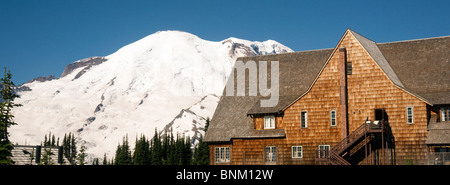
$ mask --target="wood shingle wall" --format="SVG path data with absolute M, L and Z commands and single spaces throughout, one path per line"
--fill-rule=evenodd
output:
M 428 134 L 427 127 L 430 116 L 439 116 L 439 109 L 423 98 L 424 93 L 419 95 L 409 89 L 411 85 L 409 81 L 404 85 L 400 79 L 406 77 L 407 71 L 398 70 L 399 66 L 395 66 L 395 71 L 384 57 L 376 43 L 350 30 L 347 30 L 321 69 L 314 81 L 298 85 L 303 89 L 295 100 L 277 113 L 271 115 L 276 115 L 276 124 L 275 129 L 284 131 L 285 137 L 269 137 L 233 137 L 229 140 L 224 141 L 231 151 L 231 158 L 229 164 L 265 164 L 265 151 L 267 146 L 276 146 L 277 164 L 316 164 L 316 153 L 320 145 L 332 147 L 342 140 L 344 133 L 341 109 L 346 110 L 348 135 L 367 120 L 375 120 L 375 109 L 384 111 L 384 118 L 389 124 L 389 141 L 384 145 L 389 148 L 382 151 L 380 146 L 373 145 L 372 152 L 358 164 L 383 164 L 379 161 L 386 159 L 391 164 L 423 164 L 427 157 L 427 147 L 425 143 Z M 339 48 L 345 48 L 346 68 L 352 72 L 346 74 L 346 92 L 347 102 L 346 106 L 342 106 L 342 69 L 343 65 L 339 65 Z M 249 133 L 264 131 L 264 109 L 258 110 L 253 107 L 251 117 L 254 121 Z M 280 80 L 281 88 L 290 88 L 294 93 L 296 89 L 289 85 L 293 79 L 301 80 L 301 78 L 294 76 L 290 78 L 282 75 Z M 292 158 L 292 146 L 301 146 L 304 154 L 299 158 Z M 210 142 L 210 150 L 211 164 L 214 164 L 214 147 L 221 146 Z M 413 116 L 413 123 L 407 123 L 407 107 L 412 108 Z M 302 111 L 307 113 L 307 128 L 302 128 L 301 118 Z M 336 125 L 331 125 L 330 111 L 335 111 L 336 119 Z M 280 60 L 280 66 L 283 67 L 282 55 L 270 56 Z M 387 51 L 387 47 L 396 44 L 381 44 Z M 208 137 L 214 138 L 214 132 L 210 132 Z M 308 63 L 304 61 L 299 61 L 299 65 Z M 292 92 L 285 95 L 296 96 Z M 402 71 L 397 77 L 396 71 Z M 289 64 L 296 64 L 289 60 Z M 226 115 L 217 112 L 215 114 Z M 233 129 L 239 130 L 239 126 Z M 373 139 L 378 142 L 379 138 Z M 264 59 L 269 61 L 270 57 Z M 281 92 L 280 97 L 285 93 Z M 245 119 L 249 118 L 248 114 Z M 255 60 L 259 58 L 251 58 Z M 311 85 L 307 88 L 307 84 Z

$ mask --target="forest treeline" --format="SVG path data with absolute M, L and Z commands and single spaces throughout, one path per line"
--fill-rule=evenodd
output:
M 130 148 L 127 135 L 124 137 L 122 143 L 117 146 L 114 158 L 108 161 L 105 155 L 102 164 L 107 165 L 205 165 L 209 164 L 209 148 L 202 140 L 202 136 L 201 136 L 197 145 L 193 147 L 190 137 L 186 137 L 178 135 L 175 138 L 172 132 L 164 134 L 161 136 L 155 131 L 153 138 L 149 139 L 144 135 L 142 135 L 136 140 L 133 152 Z M 98 161 L 94 161 L 94 164 L 98 164 Z
M 203 135 L 196 142 L 192 142 L 189 136 L 179 135 L 179 134 L 175 137 L 172 131 L 160 134 L 155 130 L 154 136 L 150 139 L 143 134 L 136 138 L 134 149 L 131 147 L 127 135 L 123 137 L 122 143 L 119 143 L 115 151 L 115 155 L 109 158 L 104 154 L 103 159 L 96 158 L 92 161 L 92 165 L 209 165 L 209 148 L 207 144 L 203 142 Z M 79 151 L 76 144 L 74 134 L 70 133 L 64 135 L 64 138 L 61 144 L 59 138 L 55 139 L 55 136 L 50 133 L 44 137 L 44 141 L 40 146 L 62 146 L 63 150 L 64 164 L 75 165 L 83 165 L 87 164 L 86 161 L 85 146 L 81 145 Z M 55 155 L 51 150 L 44 150 L 41 163 L 43 165 L 52 165 L 52 156 Z M 205 131 L 209 125 L 209 118 L 206 119 Z M 195 145 L 192 143 L 198 143 Z

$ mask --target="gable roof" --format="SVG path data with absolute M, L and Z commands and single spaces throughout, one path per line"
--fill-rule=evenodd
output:
M 307 91 L 310 85 L 314 80 L 324 64 L 327 58 L 331 54 L 332 49 L 305 51 L 282 54 L 237 58 L 245 63 L 249 61 L 279 61 L 279 100 L 277 106 L 264 108 L 259 106 L 260 100 L 266 98 L 259 96 L 222 96 L 212 118 L 204 139 L 209 142 L 228 141 L 232 138 L 267 137 L 285 137 L 284 130 L 275 129 L 273 130 L 255 130 L 252 119 L 248 115 L 248 113 L 254 114 L 273 113 L 277 113 L 297 98 L 303 93 Z M 247 75 L 245 79 L 246 87 L 246 92 L 248 92 L 248 85 L 249 79 Z M 235 95 L 237 90 L 237 84 L 234 83 Z M 270 81 L 270 72 L 268 75 L 268 81 Z
M 382 53 L 375 42 L 364 37 L 357 33 L 352 30 L 347 30 L 352 33 L 352 34 L 361 45 L 373 59 L 375 62 L 388 77 L 394 84 L 400 87 L 404 88 L 404 86 L 398 77 L 395 72 L 391 67 Z
M 258 131 L 254 129 L 253 120 L 247 115 L 258 114 L 276 114 L 281 113 L 307 93 L 311 88 L 337 48 L 342 39 L 346 34 L 350 33 L 354 36 L 394 85 L 429 104 L 450 104 L 450 36 L 426 39 L 377 44 L 348 28 L 335 48 L 270 55 L 238 58 L 244 62 L 249 61 L 279 61 L 279 101 L 276 107 L 259 107 L 260 100 L 266 98 L 259 96 L 222 96 L 216 109 L 205 137 L 205 141 L 209 142 L 220 141 L 228 141 L 232 138 L 267 137 L 284 137 L 284 130 L 274 130 Z M 248 77 L 246 77 L 246 92 L 248 92 Z
M 404 89 L 421 97 L 427 102 L 432 105 L 441 104 L 450 104 L 450 36 L 441 37 L 413 40 L 376 44 L 388 62 L 391 67 L 396 73 L 400 81 L 404 84 Z

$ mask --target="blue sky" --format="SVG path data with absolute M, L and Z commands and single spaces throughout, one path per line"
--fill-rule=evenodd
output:
M 47 0 L 43 1 L 33 0 L 0 0 L 0 68 L 7 67 L 13 74 L 13 81 L 18 85 L 38 76 L 54 75 L 58 78 L 66 65 L 77 60 L 93 56 L 106 56 L 126 45 L 160 30 L 182 30 L 196 35 L 205 40 L 219 41 L 232 37 L 256 41 L 275 40 L 296 51 L 327 48 L 334 47 L 346 29 L 350 28 L 378 43 L 450 35 L 450 1 L 446 0 L 394 1 L 374 0 L 368 1 L 321 1 L 245 0 L 213 0 L 205 1 L 195 0 L 165 1 L 149 0 Z

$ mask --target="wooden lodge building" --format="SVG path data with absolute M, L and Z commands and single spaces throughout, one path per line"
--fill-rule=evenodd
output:
M 245 77 L 246 96 L 222 96 L 210 123 L 204 139 L 210 146 L 210 163 L 214 165 L 230 164 L 235 165 L 271 164 L 288 165 L 339 164 L 428 164 L 439 159 L 434 154 L 441 152 L 450 152 L 450 36 L 385 43 L 377 43 L 348 28 L 334 48 L 269 55 L 237 58 L 245 63 L 249 61 L 275 61 L 279 61 L 279 101 L 275 107 L 260 107 L 260 99 L 269 99 L 260 95 L 248 96 L 249 76 Z M 236 79 L 235 68 L 231 74 L 235 76 L 232 80 Z M 270 85 L 270 72 L 268 72 L 268 82 Z

